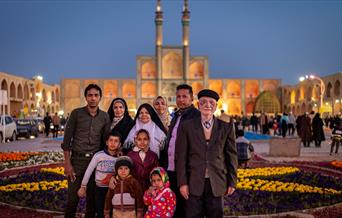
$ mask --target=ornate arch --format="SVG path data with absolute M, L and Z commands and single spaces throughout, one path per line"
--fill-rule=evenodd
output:
M 340 97 L 341 91 L 341 85 L 339 80 L 337 80 L 334 84 L 334 97 Z
M 204 76 L 204 67 L 203 63 L 199 62 L 200 61 L 196 61 L 192 63 L 191 63 L 189 67 L 189 78 L 193 79 L 197 79 L 205 77 Z
M 277 96 L 272 92 L 268 91 L 264 91 L 257 97 L 255 105 L 254 111 L 269 113 L 280 113 L 281 111 L 281 107 L 280 102 Z
M 10 97 L 12 98 L 16 98 L 16 88 L 14 83 L 13 81 L 10 85 Z
M 141 69 L 141 78 L 146 79 L 152 78 L 156 78 L 157 76 L 157 72 L 155 62 L 151 60 L 149 60 L 142 64 Z
M 178 54 L 174 52 L 170 51 L 163 57 L 162 62 L 162 70 L 163 70 L 162 74 L 163 76 L 162 77 L 166 79 L 171 79 L 182 78 L 183 76 L 182 57 Z
M 22 99 L 23 97 L 23 91 L 22 86 L 23 85 L 19 84 L 17 90 L 17 98 Z
M 331 96 L 332 84 L 329 82 L 326 89 L 326 97 L 330 98 Z

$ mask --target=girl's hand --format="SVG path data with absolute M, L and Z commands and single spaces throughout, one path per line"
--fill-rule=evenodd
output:
M 118 182 L 114 176 L 112 176 L 109 182 L 109 188 L 111 189 L 115 189 L 116 186 Z

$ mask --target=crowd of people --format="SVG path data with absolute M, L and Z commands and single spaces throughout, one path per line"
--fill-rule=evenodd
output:
M 134 118 L 130 116 L 125 98 L 114 98 L 107 112 L 100 110 L 98 106 L 102 96 L 102 89 L 95 84 L 91 84 L 86 87 L 84 94 L 87 105 L 73 110 L 70 115 L 67 122 L 63 141 L 61 146 L 64 152 L 65 164 L 64 162 L 65 174 L 68 178 L 67 206 L 65 212 L 65 217 L 75 217 L 78 203 L 80 197 L 86 197 L 86 217 L 208 217 L 223 217 L 223 196 L 233 194 L 237 180 L 237 171 L 238 161 L 233 124 L 219 120 L 214 116 L 219 98 L 217 92 L 207 89 L 201 90 L 198 94 L 198 110 L 193 104 L 193 94 L 192 87 L 186 84 L 180 85 L 175 89 L 177 109 L 171 116 L 168 111 L 167 100 L 159 95 L 151 104 L 145 103 L 140 105 Z
M 306 112 L 301 115 L 295 116 L 292 112 L 288 113 L 269 115 L 265 113 L 261 113 L 258 117 L 254 112 L 251 116 L 234 116 L 230 117 L 222 111 L 220 117 L 223 120 L 234 123 L 235 128 L 245 130 L 251 131 L 258 133 L 279 136 L 283 137 L 296 136 L 300 137 L 302 141 L 304 147 L 310 147 L 310 144 L 313 143 L 315 147 L 321 147 L 321 143 L 326 140 L 324 132 L 324 127 L 329 128 L 333 131 L 333 134 L 340 129 L 341 123 L 341 113 L 334 116 L 326 116 L 323 120 L 320 113 L 310 112 L 311 113 Z M 339 143 L 335 143 L 336 145 L 337 152 Z

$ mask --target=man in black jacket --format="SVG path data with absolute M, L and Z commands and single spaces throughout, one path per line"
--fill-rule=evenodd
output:
M 165 147 L 163 151 L 161 151 L 160 158 L 160 164 L 163 168 L 167 170 L 169 177 L 171 188 L 176 194 L 177 200 L 177 205 L 175 213 L 173 217 L 184 217 L 184 198 L 180 194 L 177 184 L 176 174 L 175 169 L 175 163 L 174 159 L 175 155 L 175 144 L 178 132 L 178 128 L 179 124 L 187 120 L 200 116 L 200 112 L 194 107 L 192 103 L 193 99 L 193 92 L 192 87 L 186 84 L 183 84 L 176 87 L 176 103 L 179 110 L 175 112 L 175 116 L 172 118 L 169 130 L 167 135 L 167 139 Z

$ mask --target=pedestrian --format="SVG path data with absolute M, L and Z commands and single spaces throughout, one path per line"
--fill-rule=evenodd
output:
M 282 136 L 284 139 L 287 133 L 288 127 L 289 118 L 288 120 L 288 114 L 284 112 L 282 116 L 281 115 L 280 124 Z
M 311 122 L 311 118 L 310 118 L 308 113 L 306 111 L 300 120 L 300 134 L 299 134 L 302 140 L 304 147 L 310 147 L 310 143 L 312 138 Z
M 140 129 L 136 134 L 134 141 L 134 145 L 133 150 L 128 152 L 127 156 L 129 156 L 132 160 L 134 165 L 133 166 L 132 175 L 140 182 L 142 190 L 143 191 L 147 190 L 150 185 L 149 180 L 149 175 L 152 169 L 158 166 L 159 166 L 157 154 L 149 148 L 149 146 L 151 139 L 148 131 L 144 129 Z
M 106 142 L 106 148 L 103 150 L 96 153 L 95 154 L 90 162 L 82 180 L 80 189 L 78 191 L 78 197 L 86 197 L 86 188 L 90 177 L 95 169 L 95 178 L 96 186 L 95 190 L 96 212 L 96 218 L 103 218 L 104 216 L 103 212 L 104 208 L 105 199 L 108 189 L 109 182 L 111 178 L 115 172 L 115 163 L 118 157 L 121 156 L 120 145 L 121 147 L 121 135 L 115 131 L 111 131 Z
M 117 159 L 115 166 L 116 175 L 114 180 L 115 182 L 113 189 L 109 189 L 106 196 L 104 211 L 104 217 L 109 218 L 112 210 L 113 218 L 143 218 L 143 193 L 139 184 L 139 183 L 132 175 L 133 162 L 128 156 L 122 156 Z
M 214 218 L 223 218 L 223 196 L 233 194 L 237 181 L 237 167 L 238 163 L 234 129 L 233 125 L 215 118 L 214 113 L 217 107 L 217 103 L 219 96 L 216 92 L 205 88 L 198 93 L 200 116 L 184 122 L 180 125 L 176 145 L 175 158 L 178 186 L 182 195 L 186 200 L 184 217 L 188 218 L 193 217 L 199 218 L 203 217 Z
M 295 127 L 296 119 L 294 115 L 293 116 L 293 112 L 290 112 L 288 116 L 288 134 L 289 136 L 293 136 L 295 131 Z
M 254 148 L 249 140 L 244 137 L 244 131 L 241 129 L 240 129 L 236 132 L 238 132 L 238 136 L 236 139 L 236 143 L 238 159 L 238 163 L 239 167 L 246 168 L 248 167 L 248 163 L 252 157 L 253 151 L 254 153 Z
M 46 135 L 46 137 L 48 137 L 50 132 L 50 126 L 52 122 L 52 119 L 50 115 L 49 116 L 49 112 L 46 112 L 46 115 L 43 120 L 45 128 L 44 130 Z
M 331 138 L 332 140 L 331 144 L 330 155 L 332 155 L 335 146 L 336 146 L 335 150 L 335 154 L 337 154 L 340 146 L 342 142 L 342 122 L 340 121 L 337 123 L 336 123 L 333 129 Z
M 174 213 L 176 205 L 176 197 L 172 190 L 169 187 L 170 185 L 168 176 L 166 171 L 161 167 L 156 167 L 151 171 L 150 176 L 150 181 L 151 185 L 149 189 L 145 191 L 144 196 L 144 203 L 149 207 L 144 217 L 147 218 L 157 218 L 155 217 L 171 218 Z
M 128 108 L 127 104 L 125 100 L 121 98 L 116 98 L 114 99 L 113 99 L 109 107 L 107 112 L 109 116 L 111 123 L 111 130 L 114 130 L 120 133 L 122 137 L 121 138 L 122 145 L 125 141 L 130 131 L 134 124 L 133 120 L 129 114 Z
M 175 165 L 175 153 L 176 141 L 178 133 L 178 129 L 179 125 L 187 120 L 200 116 L 199 112 L 192 103 L 193 101 L 193 92 L 192 87 L 186 84 L 182 84 L 176 87 L 176 103 L 178 110 L 174 113 L 174 117 L 172 118 L 171 122 L 167 136 L 165 147 L 161 152 L 160 159 L 159 163 L 163 168 L 167 170 L 170 182 L 170 187 L 176 195 L 177 206 L 173 218 L 180 218 L 184 217 L 185 211 L 184 212 L 185 204 L 185 200 L 181 195 L 178 188 L 177 181 Z
M 52 119 L 53 127 L 54 127 L 53 130 L 53 138 L 57 138 L 58 137 L 58 133 L 60 124 L 60 118 L 57 113 L 58 112 L 56 112 Z
M 76 210 L 79 200 L 77 193 L 79 189 L 86 170 L 94 154 L 103 149 L 110 127 L 110 121 L 107 113 L 99 109 L 99 105 L 102 95 L 102 90 L 97 84 L 89 84 L 85 89 L 84 94 L 87 105 L 73 110 L 71 113 L 66 126 L 64 138 L 61 146 L 64 152 L 64 162 L 65 174 L 68 179 L 68 184 L 67 199 L 65 213 L 65 217 L 75 217 Z M 87 185 L 86 202 L 86 212 L 85 217 L 95 217 L 95 176 L 94 172 L 91 176 Z
M 325 141 L 325 136 L 323 126 L 324 128 L 324 124 L 323 121 L 320 116 L 320 113 L 316 113 L 312 120 L 312 138 L 314 142 L 316 147 L 321 147 L 321 142 L 324 141 Z

